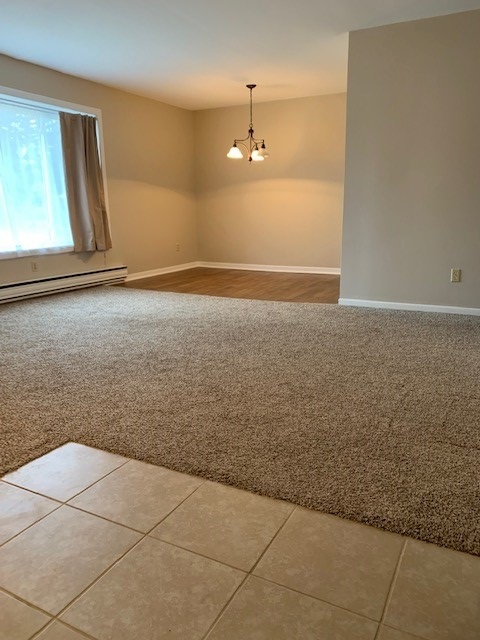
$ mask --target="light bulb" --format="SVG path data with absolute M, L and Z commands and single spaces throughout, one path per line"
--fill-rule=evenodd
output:
M 229 151 L 227 155 L 228 158 L 233 159 L 242 159 L 243 155 L 240 149 L 234 144 Z

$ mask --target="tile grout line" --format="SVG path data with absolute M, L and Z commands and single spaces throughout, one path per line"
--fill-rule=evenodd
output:
M 307 591 L 301 591 L 292 587 L 287 586 L 270 578 L 252 573 L 260 561 L 263 556 L 267 551 L 268 547 L 264 551 L 259 558 L 255 563 L 254 567 L 248 571 L 224 561 L 205 554 L 198 551 L 193 551 L 193 550 L 171 541 L 172 540 L 166 540 L 163 538 L 159 538 L 156 536 L 152 536 L 151 533 L 160 523 L 158 523 L 147 533 L 145 533 L 136 529 L 131 529 L 134 533 L 138 533 L 142 535 L 142 540 L 147 537 L 172 547 L 179 549 L 188 553 L 192 553 L 197 556 L 201 557 L 234 570 L 239 571 L 247 575 L 245 577 L 251 576 L 259 580 L 273 584 L 283 589 L 287 589 L 292 592 L 302 596 L 306 596 L 307 598 L 311 598 L 332 607 L 336 608 L 369 621 L 379 625 L 379 621 L 356 611 L 349 609 L 338 604 L 335 604 L 306 592 Z M 84 512 L 96 517 L 101 518 L 111 523 L 127 528 L 126 526 L 112 520 L 108 520 L 107 518 L 102 518 L 102 516 L 97 516 L 96 514 L 92 514 L 88 511 Z M 164 519 L 168 517 L 176 509 L 173 509 Z M 290 519 L 290 515 L 286 517 Z M 184 501 L 188 499 L 186 497 Z M 159 521 L 163 523 L 163 520 Z M 275 538 L 277 535 L 275 533 Z M 270 542 L 268 546 L 272 543 Z
M 408 631 L 408 632 L 393 626 L 384 624 L 383 627 L 386 629 L 397 631 L 402 634 L 406 634 L 410 636 L 415 640 L 429 640 L 425 638 L 412 633 Z
M 189 476 L 199 480 L 199 485 L 192 491 L 172 509 L 168 512 L 146 532 L 142 532 L 104 517 L 71 505 L 67 501 L 63 502 L 55 499 L 19 486 L 9 482 L 5 483 L 54 501 L 58 506 L 47 514 L 43 516 L 8 540 L 0 545 L 0 547 L 17 537 L 62 507 L 66 506 L 88 514 L 141 535 L 139 539 L 133 546 L 128 549 L 102 572 L 66 605 L 58 612 L 54 614 L 39 607 L 33 603 L 0 586 L 0 591 L 30 607 L 50 617 L 50 619 L 32 638 L 38 637 L 38 634 L 43 631 L 57 621 L 85 635 L 85 632 L 72 626 L 60 618 L 64 613 L 92 587 L 109 571 L 148 536 L 154 539 L 157 539 L 149 535 L 156 527 L 168 517 L 204 485 L 207 480 L 197 476 Z M 124 466 L 133 459 L 127 459 L 123 463 L 83 489 L 83 490 L 72 496 L 67 500 L 71 500 L 79 495 L 116 471 Z M 87 634 L 86 637 L 96 640 L 94 637 Z
M 58 620 L 64 623 L 64 620 L 59 618 L 71 607 L 88 591 L 100 580 L 127 555 L 132 551 L 145 539 L 147 534 L 142 534 L 139 540 L 122 554 L 111 564 L 105 569 L 90 583 L 58 612 L 54 616 L 54 620 Z
M 62 506 L 67 506 L 127 529 L 142 536 L 141 538 L 110 565 L 91 583 L 69 603 L 55 615 L 38 607 L 14 594 L 2 589 L 8 594 L 43 613 L 52 616 L 50 624 L 57 620 L 64 624 L 71 626 L 59 617 L 68 609 L 111 569 L 147 537 L 199 556 L 245 574 L 244 578 L 225 605 L 207 632 L 209 635 L 235 595 L 246 580 L 250 576 L 286 589 L 300 595 L 308 597 L 380 625 L 378 620 L 363 615 L 304 592 L 289 587 L 270 579 L 253 573 L 265 554 L 296 511 L 303 508 L 292 504 L 293 508 L 264 550 L 248 572 L 240 568 L 214 558 L 151 535 L 152 531 L 175 511 L 204 485 L 208 481 L 200 478 L 200 484 L 187 496 L 146 532 L 139 531 L 125 525 L 66 503 L 60 503 L 55 511 Z M 112 470 L 105 477 L 116 471 Z
M 147 538 L 153 529 L 172 513 L 202 486 L 203 482 L 197 487 L 157 523 L 145 533 L 130 529 L 136 533 L 140 533 L 141 537 L 133 546 L 128 549 L 102 572 L 66 605 L 54 616 L 54 619 L 64 622 L 60 617 L 62 615 L 71 607 L 88 591 L 104 577 L 106 573 L 107 573 L 132 551 L 144 540 Z M 114 522 L 118 526 L 124 527 L 124 526 Z
M 0 548 L 27 531 L 29 529 L 34 526 L 59 509 L 63 506 L 69 506 L 75 508 L 73 505 L 68 504 L 68 502 L 96 484 L 125 465 L 130 460 L 128 460 L 109 472 L 96 481 L 89 485 L 84 489 L 71 497 L 66 501 L 62 501 L 21 486 L 13 483 L 0 477 L 0 481 L 14 487 L 28 492 L 38 496 L 53 501 L 58 505 L 53 509 L 43 516 L 36 520 L 25 528 L 18 532 L 12 537 L 0 544 Z M 95 513 L 90 515 L 96 515 Z
M 73 499 L 79 495 L 119 469 L 127 464 L 131 460 L 125 460 L 127 461 L 111 470 L 84 488 L 80 491 L 71 496 L 66 500 L 61 500 L 40 492 L 5 479 L 5 477 L 0 478 L 0 481 L 17 488 L 39 496 L 58 503 L 61 505 L 64 505 L 68 503 L 68 501 Z
M 126 461 L 121 464 L 105 474 L 100 478 L 83 488 L 82 490 L 71 496 L 63 503 L 66 504 L 71 500 L 72 500 L 84 492 L 91 488 L 96 484 L 123 467 L 130 462 L 130 459 L 126 459 Z M 114 455 L 116 454 L 111 454 Z
M 66 501 L 62 501 L 10 482 L 0 478 L 0 482 L 3 482 L 8 485 L 49 500 L 56 503 L 57 506 L 46 514 L 42 516 L 20 531 L 0 544 L 0 548 L 19 536 L 43 520 L 63 506 L 66 506 L 99 518 L 111 523 L 124 527 L 136 533 L 144 534 L 144 532 L 122 523 L 120 523 L 76 505 L 70 504 L 70 501 L 77 497 L 124 466 L 133 459 L 128 460 L 106 474 L 76 494 L 72 496 Z M 200 479 L 200 485 L 180 503 L 175 508 L 170 511 L 150 529 L 147 533 L 148 534 L 157 526 L 208 480 L 195 476 L 189 476 Z M 165 467 L 158 467 L 161 468 L 169 469 Z
M 298 505 L 294 505 L 294 509 L 280 529 L 265 550 L 261 555 L 250 572 L 253 577 L 267 582 L 291 591 L 300 595 L 308 597 L 332 607 L 342 610 L 350 614 L 375 623 L 380 626 L 380 621 L 373 618 L 325 600 L 313 595 L 282 584 L 266 577 L 253 573 L 271 545 L 280 532 L 284 527 L 295 512 L 295 511 L 305 509 L 305 507 Z M 332 514 L 322 514 L 325 515 L 330 515 L 334 518 L 339 517 Z
M 60 500 L 46 495 L 20 485 L 14 483 L 2 477 L 0 481 L 10 486 L 33 494 L 43 498 L 46 499 L 51 500 L 58 503 L 62 504 L 64 503 Z
M 6 483 L 28 492 L 48 499 L 57 504 L 55 508 L 18 533 L 0 545 L 6 544 L 43 520 L 63 506 L 67 506 L 129 530 L 141 536 L 135 544 L 127 550 L 111 564 L 92 582 L 55 615 L 38 607 L 1 587 L 0 590 L 31 607 L 49 616 L 50 620 L 38 631 L 31 638 L 35 638 L 57 620 L 72 629 L 78 630 L 59 618 L 71 607 L 108 572 L 148 537 L 228 567 L 234 570 L 244 572 L 244 577 L 206 632 L 204 640 L 211 634 L 228 607 L 249 576 L 253 576 L 260 580 L 270 583 L 311 598 L 365 619 L 374 622 L 378 625 L 374 640 L 378 638 L 381 627 L 384 623 L 408 540 L 406 536 L 395 568 L 380 621 L 371 618 L 303 592 L 296 590 L 254 573 L 266 553 L 297 510 L 303 508 L 292 503 L 292 510 L 248 572 L 241 568 L 230 565 L 225 562 L 152 535 L 153 530 L 178 509 L 203 486 L 210 481 L 202 477 L 185 474 L 198 480 L 200 484 L 174 507 L 169 511 L 146 532 L 142 531 L 68 503 L 135 459 L 126 458 L 124 462 L 90 484 L 64 502 L 1 479 Z M 94 638 L 85 632 L 78 629 L 85 637 Z
M 88 640 L 99 640 L 91 635 L 85 632 L 73 627 L 68 623 L 59 620 L 53 617 L 47 624 L 37 631 L 34 635 L 30 636 L 28 640 L 35 640 L 39 638 L 43 633 L 49 629 L 56 623 L 63 625 L 82 636 Z
M 205 635 L 202 636 L 201 640 L 207 640 L 208 636 L 212 633 L 216 625 L 236 595 L 249 577 L 251 573 L 245 573 L 245 574 L 240 582 L 237 587 L 232 594 L 214 620 L 208 628 Z
M 252 574 L 275 540 L 287 524 L 297 510 L 299 508 L 294 504 L 290 513 L 286 518 L 283 524 L 279 528 L 268 545 L 266 547 L 252 567 L 249 572 L 249 574 Z
M 61 506 L 65 506 L 85 514 L 87 514 L 105 521 L 112 524 L 122 527 L 131 531 L 135 533 L 141 534 L 142 536 L 146 535 L 145 532 L 114 520 L 110 519 L 105 516 L 100 515 L 81 507 L 67 503 L 66 503 Z
M 61 505 L 66 506 L 99 518 L 111 523 L 128 529 L 143 536 L 150 535 L 150 533 L 188 499 L 207 481 L 201 480 L 200 484 L 185 498 L 178 504 L 169 511 L 146 532 L 125 524 L 106 517 L 97 513 L 90 511 L 83 507 L 72 504 L 68 502 Z M 196 478 L 198 476 L 190 476 Z M 81 494 L 77 494 L 76 497 Z
M 62 503 L 71 506 L 73 506 L 68 503 L 93 487 L 93 486 L 111 475 L 131 462 L 137 462 L 148 465 L 170 472 L 186 476 L 190 478 L 198 479 L 200 481 L 200 485 L 194 489 L 193 493 L 203 484 L 208 481 L 205 479 L 194 475 L 176 471 L 160 465 L 156 465 L 131 458 L 127 460 L 119 466 L 107 473 L 99 479 L 95 481 L 74 495 L 69 498 L 66 502 Z M 188 498 L 191 494 L 188 495 L 182 502 Z M 172 510 L 173 512 L 179 505 Z
M 51 618 L 53 618 L 53 614 L 26 600 L 22 597 L 10 591 L 4 587 L 0 585 L 0 593 L 3 593 L 24 604 L 45 615 L 47 615 Z
M 42 516 L 37 520 L 32 523 L 17 533 L 0 544 L 0 548 L 7 544 L 40 522 L 58 510 L 65 504 L 59 503 L 57 506 L 46 514 Z
M 146 536 L 150 535 L 153 530 L 167 518 L 173 513 L 197 492 L 207 481 L 199 478 L 200 484 L 192 491 L 172 509 L 165 515 L 152 527 L 145 533 L 145 537 Z M 197 476 L 189 476 L 192 477 L 197 478 Z M 187 475 L 189 474 L 184 474 Z
M 378 639 L 381 628 L 385 620 L 388 608 L 390 604 L 393 594 L 394 589 L 400 569 L 401 563 L 405 554 L 408 538 L 406 537 L 399 555 L 395 569 L 392 578 L 385 602 L 383 610 L 382 615 L 378 624 L 378 628 L 374 640 Z
M 32 635 L 31 636 L 30 635 L 28 640 L 32 640 L 39 637 L 40 634 L 47 630 L 51 627 L 53 623 L 53 619 L 50 619 L 39 629 Z
M 36 496 L 41 496 L 39 497 L 44 498 L 47 500 L 51 500 L 54 502 L 60 502 L 61 505 L 63 502 L 57 498 L 53 498 L 37 491 L 23 487 L 18 484 L 16 484 L 10 480 L 5 480 L 5 477 L 2 478 L 0 478 L 0 482 L 4 482 L 6 484 L 10 487 L 15 487 L 15 489 L 20 489 L 23 491 L 28 491 L 28 493 L 32 493 Z
M 259 563 L 280 533 L 284 528 L 297 509 L 298 508 L 294 505 L 291 511 L 265 548 L 251 568 L 245 575 L 241 582 L 227 601 L 208 629 L 206 633 L 202 638 L 202 640 L 208 640 L 208 636 L 212 633 L 217 624 L 240 589 L 245 583 L 248 578 L 253 575 L 253 572 Z
M 238 567 L 204 554 L 197 551 L 192 550 L 170 541 L 165 540 L 149 534 L 145 534 L 150 538 L 157 541 L 162 543 L 198 556 L 222 565 L 234 570 L 239 571 L 248 575 L 248 573 L 245 569 L 241 569 Z
M 30 602 L 0 586 L 0 593 L 3 593 L 15 600 L 44 615 L 49 616 L 47 622 L 31 636 L 30 636 L 28 640 L 33 640 L 38 637 L 45 631 L 52 626 L 55 622 L 59 622 L 80 633 L 90 640 L 97 640 L 97 639 L 83 631 L 81 631 L 73 627 L 68 623 L 59 620 L 51 613 Z
M 234 570 L 245 574 L 244 578 L 232 597 L 248 577 L 253 577 L 261 581 L 269 583 L 297 594 L 325 604 L 330 607 L 341 610 L 349 614 L 379 625 L 380 621 L 375 619 L 320 598 L 309 593 L 298 590 L 268 578 L 252 573 L 253 567 L 249 572 L 211 557 L 181 546 L 177 544 L 142 533 L 142 538 L 111 565 L 99 576 L 59 612 L 55 615 L 37 606 L 2 587 L 0 589 L 8 595 L 52 618 L 49 622 L 52 623 L 56 620 L 68 626 L 72 626 L 69 623 L 57 617 L 64 613 L 71 606 L 102 577 L 140 543 L 147 537 L 167 545 L 201 557 Z M 420 637 L 419 640 L 426 640 Z M 221 614 L 227 606 L 226 604 Z M 209 629 L 209 633 L 214 629 Z
M 341 610 L 349 614 L 360 618 L 367 621 L 372 622 L 378 625 L 380 624 L 379 620 L 375 619 L 342 606 L 323 599 L 306 592 L 301 591 L 268 578 L 256 574 L 252 574 L 253 577 L 259 580 L 264 581 L 290 591 L 299 595 L 307 597 L 327 605 L 330 607 Z
M 71 496 L 66 500 L 61 500 L 39 492 L 21 485 L 15 483 L 10 480 L 5 480 L 6 476 L 1 477 L 0 481 L 15 487 L 29 492 L 42 497 L 64 504 L 76 497 L 102 480 L 119 469 L 126 465 L 131 459 L 126 458 L 125 462 L 116 467 L 105 474 L 85 487 L 80 491 Z M 117 456 L 121 457 L 125 458 L 124 456 Z M 21 469 L 21 466 L 17 471 Z M 113 455 L 118 455 L 116 454 L 110 454 Z

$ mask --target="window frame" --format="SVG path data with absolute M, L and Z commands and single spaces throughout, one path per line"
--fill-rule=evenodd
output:
M 98 108 L 79 104 L 28 92 L 1 85 L 0 86 L 0 99 L 4 98 L 20 105 L 25 104 L 29 107 L 36 107 L 58 113 L 60 111 L 76 114 L 94 116 L 97 121 L 97 134 L 99 146 L 99 153 L 104 189 L 106 211 L 110 229 L 111 229 L 110 213 L 107 182 L 104 143 L 102 111 Z M 12 255 L 6 252 L 0 252 L 0 261 L 7 260 L 17 260 L 34 256 L 58 254 L 70 254 L 74 255 L 73 247 L 63 247 L 53 248 L 42 249 L 29 251 L 27 255 Z

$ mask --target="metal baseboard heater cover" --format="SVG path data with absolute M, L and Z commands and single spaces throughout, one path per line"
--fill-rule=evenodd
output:
M 93 286 L 105 284 L 113 284 L 123 282 L 128 274 L 127 267 L 123 266 L 113 268 L 98 270 L 87 272 L 56 276 L 40 279 L 8 284 L 0 285 L 0 303 L 2 303 L 45 295 L 57 292 L 63 292 Z

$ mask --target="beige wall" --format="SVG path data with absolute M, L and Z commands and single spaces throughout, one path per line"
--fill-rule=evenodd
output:
M 479 80 L 480 42 L 480 11 L 430 19 L 351 33 L 348 91 L 346 173 L 341 297 L 469 307 L 480 307 L 480 85 Z M 449 282 L 451 266 L 463 269 L 463 282 L 454 285 Z
M 108 253 L 47 255 L 0 261 L 0 284 L 127 264 L 130 274 L 198 260 L 236 263 L 336 268 L 340 266 L 341 228 L 345 131 L 345 94 L 255 104 L 254 118 L 257 134 L 265 137 L 272 157 L 260 165 L 250 166 L 246 160 L 237 162 L 226 159 L 226 153 L 234 136 L 244 136 L 248 127 L 248 106 L 190 112 L 0 55 L 0 85 L 102 109 L 109 204 L 114 248 Z M 30 264 L 33 258 L 40 269 L 33 274 Z
M 272 157 L 261 163 L 248 163 L 246 159 L 234 161 L 225 157 L 234 137 L 246 137 L 249 119 L 248 106 L 203 110 L 195 113 L 195 166 L 198 207 L 199 257 L 205 261 L 336 268 L 340 266 L 341 226 L 343 198 L 345 115 L 345 94 L 254 104 L 254 122 L 256 135 L 265 139 Z
M 0 85 L 101 109 L 103 118 L 108 191 L 113 243 L 113 249 L 104 257 L 103 253 L 74 255 L 66 254 L 34 256 L 40 270 L 33 274 L 30 267 L 31 258 L 0 260 L 0 284 L 60 274 L 91 270 L 107 266 L 126 264 L 132 273 L 156 269 L 197 259 L 196 238 L 196 210 L 193 189 L 193 113 L 30 64 L 0 56 Z M 176 243 L 180 243 L 180 252 L 176 251 Z

